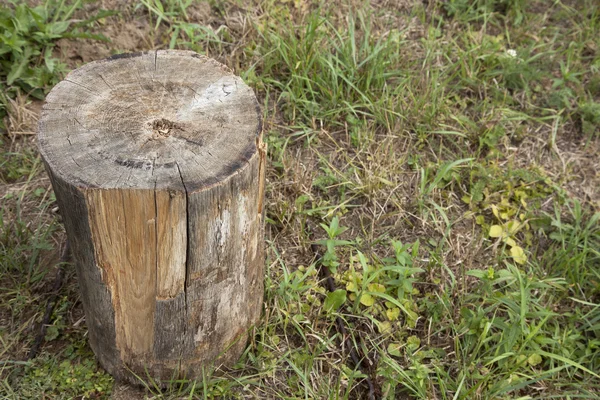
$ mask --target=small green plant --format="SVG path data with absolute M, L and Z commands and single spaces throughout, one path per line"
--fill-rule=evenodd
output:
M 37 359 L 26 367 L 22 377 L 19 381 L 20 390 L 19 395 L 23 398 L 41 398 L 50 396 L 55 399 L 90 398 L 109 398 L 112 388 L 113 378 L 98 366 L 91 353 L 87 353 L 89 358 L 69 360 L 59 360 L 44 356 Z
M 0 89 L 4 95 L 13 96 L 17 90 L 21 90 L 31 96 L 41 99 L 60 78 L 65 71 L 65 65 L 54 57 L 53 50 L 57 40 L 63 38 L 83 38 L 108 41 L 104 35 L 86 33 L 86 29 L 91 27 L 94 21 L 114 14 L 114 12 L 101 10 L 95 15 L 83 21 L 75 21 L 72 17 L 75 11 L 81 7 L 82 0 L 71 2 L 63 0 L 49 0 L 38 6 L 32 7 L 22 2 L 14 0 L 9 0 L 9 5 L 0 7 Z M 4 100 L 0 106 L 0 118 L 3 119 L 6 113 L 7 104 Z
M 351 258 L 349 269 L 339 276 L 339 280 L 344 284 L 354 312 L 358 312 L 363 306 L 366 314 L 376 323 L 380 332 L 385 333 L 391 332 L 393 327 L 404 321 L 405 325 L 413 328 L 417 323 L 419 309 L 413 299 L 413 295 L 420 293 L 412 286 L 416 280 L 415 275 L 424 272 L 421 268 L 413 267 L 413 259 L 418 254 L 419 243 L 404 245 L 400 242 L 392 241 L 395 257 L 381 260 L 369 260 L 361 251 Z
M 489 232 L 488 234 L 490 238 L 496 238 L 500 240 L 509 247 L 509 252 L 514 261 L 519 264 L 525 264 L 527 260 L 527 257 L 522 247 L 517 244 L 516 235 L 522 228 L 529 228 L 527 221 L 520 221 L 516 219 L 511 219 L 506 222 L 500 217 L 497 206 L 492 206 L 493 213 L 501 223 L 490 226 Z M 524 214 L 521 214 L 521 218 L 524 219 Z
M 25 177 L 32 177 L 42 168 L 41 164 L 41 160 L 38 155 L 33 149 L 27 147 L 19 151 L 4 152 L 0 151 L 0 183 L 13 183 Z M 1 139 L 0 141 L 0 146 L 3 144 Z
M 524 249 L 532 244 L 533 236 L 529 221 L 536 218 L 534 211 L 541 200 L 554 193 L 553 183 L 535 170 L 518 169 L 505 171 L 500 171 L 492 164 L 485 166 L 477 163 L 471 173 L 471 194 L 463 196 L 462 200 L 469 205 L 475 217 L 475 221 L 484 228 L 489 238 L 496 239 L 505 247 L 512 260 L 521 265 L 527 263 L 527 255 Z
M 529 88 L 532 82 L 537 76 L 537 70 L 534 63 L 541 55 L 537 55 L 528 57 L 523 54 L 527 49 L 521 50 L 508 49 L 505 53 L 496 56 L 497 65 L 487 73 L 489 77 L 499 77 L 507 89 L 512 90 L 521 90 Z
M 351 244 L 351 241 L 337 239 L 337 237 L 348 229 L 339 226 L 339 218 L 336 216 L 331 219 L 330 225 L 320 224 L 322 228 L 326 231 L 328 238 L 323 240 L 317 241 L 317 244 L 323 245 L 326 247 L 326 251 L 323 256 L 322 263 L 326 267 L 334 274 L 337 272 L 337 268 L 339 265 L 338 258 L 336 252 L 336 247 Z
M 420 169 L 419 194 L 417 198 L 417 203 L 420 211 L 423 212 L 428 204 L 432 202 L 431 197 L 435 191 L 447 185 L 453 181 L 453 176 L 457 176 L 455 169 L 463 164 L 470 164 L 473 159 L 467 158 L 444 163 L 436 168 L 433 166 L 429 166 L 426 168 L 421 167 Z M 436 171 L 435 176 L 432 176 L 434 169 Z

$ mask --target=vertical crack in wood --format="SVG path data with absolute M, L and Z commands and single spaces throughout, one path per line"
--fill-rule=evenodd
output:
M 117 344 L 120 348 L 122 358 L 126 364 L 130 362 L 129 358 L 132 356 L 127 353 L 134 353 L 129 345 L 132 342 L 129 340 L 131 335 L 128 328 L 128 324 L 122 321 L 118 321 L 115 317 L 115 324 L 117 328 L 122 330 L 121 334 L 123 342 L 120 347 L 118 341 Z M 116 303 L 114 307 L 116 312 L 118 305 L 119 313 L 119 319 L 122 319 L 127 316 L 127 308 L 122 306 L 123 305 L 119 303 L 124 300 L 120 297 L 121 292 L 124 292 L 123 287 L 124 282 L 121 282 L 121 277 L 119 273 L 124 269 L 122 264 L 117 266 L 118 270 L 115 277 L 115 292 L 119 293 L 119 297 L 115 297 Z M 119 191 L 118 194 L 120 198 L 123 220 L 123 232 L 128 232 L 127 225 L 127 211 L 125 205 L 125 191 Z M 128 246 L 129 242 L 129 238 L 117 238 L 117 240 L 122 240 L 124 244 L 124 252 L 118 255 L 124 255 L 126 259 L 118 260 L 122 263 L 127 261 L 127 256 L 129 252 Z
M 188 285 L 189 281 L 188 278 L 190 271 L 188 263 L 190 259 L 190 241 L 191 236 L 190 227 L 189 194 L 178 162 L 175 162 L 185 193 L 185 208 L 186 230 L 186 235 L 185 264 L 184 262 L 185 268 L 183 288 L 185 311 L 185 321 L 183 325 L 183 339 L 186 343 L 180 347 L 181 351 L 179 358 L 181 362 L 183 358 L 183 353 L 187 346 L 186 346 L 189 339 L 187 330 L 189 321 L 188 289 Z
M 157 183 L 155 180 L 154 189 L 154 197 L 155 215 L 154 219 L 155 233 L 155 272 L 156 276 L 155 281 L 155 293 L 159 295 L 159 281 L 160 277 L 159 270 L 159 258 L 160 253 L 159 246 L 159 237 L 158 220 L 159 212 L 158 207 L 157 192 L 156 187 L 157 189 Z M 155 331 L 155 329 L 152 330 Z
M 221 265 L 221 261 L 222 239 L 223 224 L 224 226 L 221 204 L 217 199 L 217 217 L 214 229 L 215 238 L 214 239 L 215 247 L 214 247 L 216 258 L 216 265 L 218 269 Z
M 265 186 L 265 181 L 266 177 L 265 170 L 266 162 L 267 144 L 263 142 L 262 137 L 262 129 L 260 133 L 256 139 L 256 146 L 259 153 L 259 182 L 258 205 L 258 214 L 262 216 L 264 198 Z

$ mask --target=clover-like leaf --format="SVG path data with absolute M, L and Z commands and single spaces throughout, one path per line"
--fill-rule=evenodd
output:
M 387 349 L 388 353 L 393 356 L 400 357 L 401 355 L 401 351 L 402 345 L 403 344 L 391 342 L 393 343 L 389 343 Z
M 357 288 L 355 282 L 351 281 L 348 281 L 346 285 L 346 290 L 350 292 L 356 292 L 357 290 Z
M 390 309 L 387 309 L 386 311 L 386 315 L 390 321 L 394 321 L 398 319 L 400 314 L 400 310 L 398 307 L 394 307 Z
M 421 340 L 416 336 L 413 335 L 407 338 L 407 348 L 412 351 L 413 351 L 419 348 L 421 344 Z
M 385 286 L 381 284 L 375 283 L 373 283 L 368 285 L 368 290 L 371 292 L 385 293 Z
M 492 212 L 496 218 L 500 219 L 500 218 L 497 206 L 495 205 L 491 205 Z
M 527 256 L 525 254 L 523 249 L 519 246 L 515 246 L 510 249 L 510 253 L 516 263 L 521 264 L 525 264 L 527 260 Z
M 489 232 L 489 236 L 493 238 L 498 238 L 502 236 L 504 231 L 503 227 L 499 225 L 492 225 L 490 228 Z
M 381 322 L 378 321 L 377 323 L 378 329 L 380 333 L 386 333 L 391 331 L 392 326 L 390 322 L 389 321 L 385 321 Z
M 522 227 L 522 224 L 520 223 L 516 220 L 512 221 L 510 221 L 506 224 L 507 230 L 509 235 L 513 235 L 519 231 Z
M 527 361 L 531 366 L 535 366 L 539 365 L 542 361 L 542 357 L 538 354 L 533 354 L 528 357 Z
M 360 299 L 360 303 L 368 307 L 369 307 L 375 304 L 375 298 L 369 294 L 363 293 Z

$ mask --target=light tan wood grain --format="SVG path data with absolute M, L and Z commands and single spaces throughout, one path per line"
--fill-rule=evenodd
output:
M 187 227 L 186 194 L 178 191 L 172 190 L 160 191 L 155 191 L 156 211 L 157 243 L 157 299 L 163 300 L 173 298 L 183 292 L 186 276 Z
M 90 190 L 86 192 L 92 238 L 95 245 L 95 257 L 103 279 L 112 294 L 112 301 L 115 313 L 116 343 L 124 360 L 129 360 L 138 357 L 145 358 L 152 351 L 153 337 L 147 333 L 154 329 L 154 317 L 157 275 L 157 245 L 155 197 L 153 191 L 135 190 Z

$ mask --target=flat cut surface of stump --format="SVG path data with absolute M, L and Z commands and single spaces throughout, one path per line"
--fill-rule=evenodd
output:
M 69 181 L 77 181 L 89 187 L 110 188 L 178 188 L 180 181 L 190 190 L 217 183 L 233 173 L 256 152 L 255 140 L 261 129 L 257 103 L 252 90 L 220 63 L 192 52 L 156 51 L 113 56 L 109 59 L 89 63 L 71 73 L 51 91 L 47 97 L 41 121 L 39 140 L 44 159 L 54 172 Z

